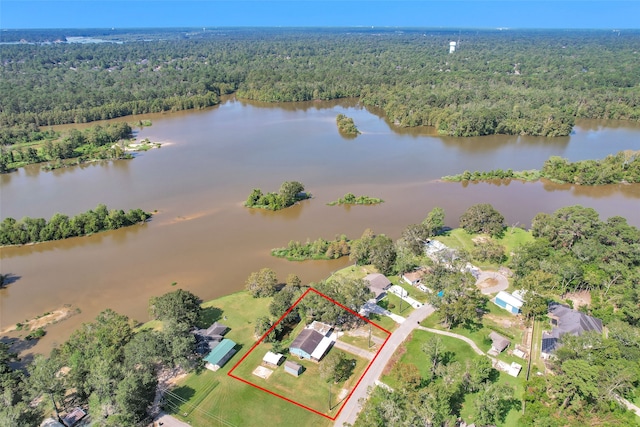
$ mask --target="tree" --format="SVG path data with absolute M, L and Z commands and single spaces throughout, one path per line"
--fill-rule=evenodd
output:
M 119 382 L 115 391 L 115 403 L 117 407 L 117 412 L 115 416 L 110 417 L 109 424 L 114 426 L 121 425 L 136 425 L 145 419 L 147 415 L 147 410 L 153 402 L 155 397 L 156 389 L 158 382 L 157 377 L 145 369 L 137 371 L 131 371 L 126 374 L 123 379 Z
M 180 323 L 185 323 L 192 326 L 199 320 L 201 313 L 201 300 L 191 292 L 180 289 L 167 293 L 159 297 L 154 297 L 149 300 L 149 313 L 152 319 L 158 319 L 164 321 L 174 321 Z
M 320 376 L 328 382 L 338 383 L 347 379 L 352 373 L 355 363 L 355 359 L 348 359 L 341 351 L 331 351 L 320 363 L 319 370 Z
M 404 229 L 401 235 L 402 246 L 410 250 L 415 256 L 423 255 L 426 241 L 431 235 L 429 227 L 423 224 L 411 224 Z
M 369 254 L 370 262 L 383 274 L 388 274 L 392 272 L 396 257 L 396 253 L 395 246 L 392 239 L 384 235 L 377 235 L 372 241 L 370 245 Z
M 296 202 L 298 194 L 304 191 L 305 187 L 302 183 L 295 181 L 286 181 L 281 184 L 279 192 L 281 198 L 284 206 L 287 207 L 292 205 Z
M 252 295 L 255 298 L 259 298 L 273 296 L 276 292 L 278 283 L 276 273 L 269 268 L 264 268 L 259 271 L 251 273 L 247 279 L 245 287 Z
M 51 401 L 54 410 L 56 414 L 56 418 L 60 421 L 59 408 L 58 404 L 62 399 L 64 395 L 64 387 L 60 372 L 61 364 L 58 358 L 54 357 L 48 358 L 37 354 L 29 368 L 29 383 L 36 396 L 43 395 Z
M 501 214 L 490 204 L 476 204 L 467 209 L 464 214 L 460 218 L 460 226 L 467 232 L 472 234 L 477 233 L 481 233 L 498 236 L 503 232 L 505 220 L 502 214 Z
M 425 219 L 422 223 L 427 229 L 429 236 L 435 236 L 439 234 L 444 229 L 445 225 L 444 219 L 445 219 L 445 210 L 439 207 L 434 207 L 429 213 Z
M 495 383 L 487 386 L 480 392 L 475 401 L 476 420 L 479 425 L 493 425 L 499 422 L 503 422 L 513 403 L 514 391 L 512 387 L 506 384 Z
M 533 292 L 528 292 L 525 300 L 521 308 L 521 312 L 523 316 L 527 319 L 537 318 L 539 319 L 547 314 L 548 310 L 548 299 L 543 296 Z
M 433 336 L 423 343 L 421 347 L 422 352 L 426 355 L 428 362 L 429 370 L 431 374 L 431 379 L 433 379 L 436 373 L 438 367 L 443 360 L 445 348 L 441 338 L 437 336 Z
M 365 265 L 370 263 L 370 247 L 374 237 L 373 231 L 370 229 L 366 229 L 363 233 L 360 239 L 357 239 L 351 242 L 350 260 L 355 262 L 358 265 Z
M 506 259 L 505 252 L 505 247 L 501 245 L 494 239 L 489 238 L 478 241 L 474 241 L 474 247 L 471 252 L 472 257 L 482 262 L 488 261 L 494 263 L 500 263 Z

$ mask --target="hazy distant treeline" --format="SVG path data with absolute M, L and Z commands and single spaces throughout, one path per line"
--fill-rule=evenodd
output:
M 142 43 L 140 32 L 120 37 L 125 43 L 35 45 L 31 44 L 3 45 L 0 69 L 0 127 L 84 122 L 140 113 L 199 108 L 217 104 L 220 95 L 234 92 L 241 98 L 271 102 L 358 97 L 364 105 L 381 107 L 390 121 L 402 126 L 431 125 L 444 135 L 469 136 L 499 133 L 553 136 L 569 134 L 576 118 L 640 119 L 640 63 L 636 58 L 640 47 L 640 32 L 578 31 L 401 31 L 361 29 L 315 30 L 246 30 L 192 33 L 182 30 L 165 39 Z M 448 41 L 460 40 L 456 53 L 448 54 Z

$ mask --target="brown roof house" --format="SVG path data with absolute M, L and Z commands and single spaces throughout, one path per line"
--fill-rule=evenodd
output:
M 488 353 L 489 354 L 495 356 L 502 352 L 511 344 L 509 340 L 503 336 L 493 331 L 488 335 L 492 342 L 492 346 Z
M 386 294 L 387 289 L 391 286 L 391 283 L 387 277 L 382 274 L 376 273 L 371 273 L 364 277 L 365 282 L 367 282 L 369 288 L 375 295 L 375 299 L 378 301 L 383 298 Z

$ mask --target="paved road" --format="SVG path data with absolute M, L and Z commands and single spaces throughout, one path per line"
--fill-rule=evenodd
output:
M 333 426 L 341 427 L 347 424 L 353 425 L 361 408 L 361 398 L 363 402 L 367 399 L 370 388 L 375 387 L 375 381 L 379 379 L 385 366 L 397 348 L 419 324 L 423 320 L 434 312 L 435 310 L 431 305 L 425 304 L 409 315 L 390 336 L 387 342 L 371 365 L 369 369 L 352 395 L 343 408 Z
M 162 412 L 154 420 L 152 426 L 154 427 L 158 426 L 167 427 L 190 427 L 190 425 Z

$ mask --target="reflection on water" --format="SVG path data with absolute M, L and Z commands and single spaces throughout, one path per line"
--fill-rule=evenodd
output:
M 590 187 L 509 181 L 464 184 L 439 182 L 439 178 L 467 170 L 539 168 L 551 154 L 575 160 L 600 158 L 623 149 L 640 149 L 640 126 L 622 124 L 611 126 L 582 120 L 571 137 L 549 139 L 513 136 L 495 136 L 461 139 L 436 136 L 431 128 L 408 129 L 392 127 L 378 110 L 362 108 L 355 100 L 295 103 L 276 105 L 231 100 L 208 110 L 140 116 L 151 119 L 154 125 L 139 130 L 138 137 L 173 143 L 126 161 L 102 162 L 44 173 L 35 165 L 1 177 L 0 217 L 50 217 L 58 211 L 72 216 L 104 203 L 110 208 L 158 210 L 151 221 L 145 225 L 68 240 L 0 250 L 1 270 L 21 277 L 0 295 L 0 329 L 70 303 L 83 313 L 49 328 L 49 334 L 32 350 L 43 351 L 64 340 L 72 330 L 108 307 L 142 321 L 147 319 L 147 299 L 176 289 L 171 282 L 206 299 L 241 290 L 249 273 L 271 266 L 283 281 L 290 272 L 299 275 L 304 282 L 317 281 L 349 263 L 349 259 L 298 263 L 270 257 L 271 248 L 286 246 L 290 240 L 329 239 L 341 234 L 357 239 L 367 227 L 396 239 L 405 225 L 420 222 L 436 205 L 445 209 L 447 225 L 457 226 L 459 216 L 473 203 L 491 203 L 505 216 L 508 223 L 527 226 L 538 211 L 551 212 L 565 205 L 579 204 L 596 209 L 603 218 L 619 214 L 640 227 L 638 212 L 640 185 Z M 300 180 L 314 197 L 280 213 L 246 209 L 242 203 L 254 187 L 273 192 L 286 180 Z M 382 198 L 386 202 L 375 206 L 332 207 L 326 205 L 348 193 Z M 363 133 L 353 140 L 344 140 L 337 130 L 335 118 L 340 112 L 352 118 Z

